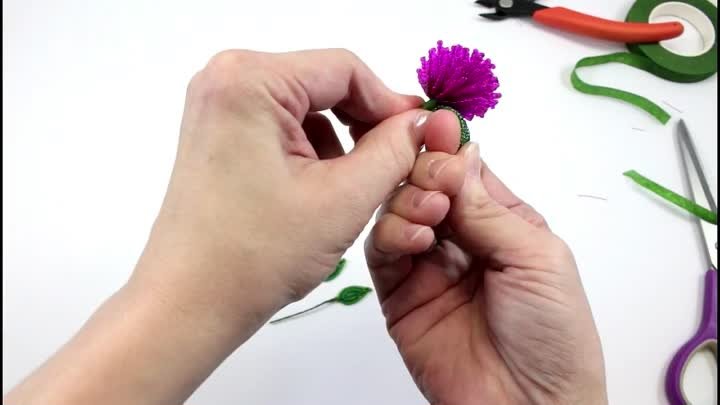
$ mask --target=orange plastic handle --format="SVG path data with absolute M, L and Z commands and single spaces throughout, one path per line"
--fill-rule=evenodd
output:
M 536 11 L 533 15 L 533 19 L 548 26 L 577 34 L 613 41 L 627 43 L 644 43 L 657 42 L 677 37 L 683 33 L 683 25 L 678 22 L 652 23 L 634 23 L 614 21 L 600 18 L 581 13 L 562 7 L 553 7 Z

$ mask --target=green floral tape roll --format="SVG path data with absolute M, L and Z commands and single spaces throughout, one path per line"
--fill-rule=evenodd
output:
M 579 68 L 609 63 L 622 63 L 648 72 L 658 77 L 678 83 L 689 83 L 701 81 L 715 74 L 717 70 L 717 8 L 707 0 L 637 0 L 629 11 L 626 21 L 646 23 L 660 16 L 675 16 L 686 20 L 698 30 L 704 42 L 703 47 L 700 51 L 692 53 L 681 53 L 669 50 L 659 43 L 639 44 L 627 44 L 629 52 L 624 52 L 585 58 L 579 60 L 571 74 L 571 82 L 574 88 L 583 93 L 614 98 L 634 105 L 645 110 L 664 124 L 669 120 L 670 116 L 666 111 L 650 100 L 638 95 L 614 88 L 593 85 L 583 81 L 576 72 Z

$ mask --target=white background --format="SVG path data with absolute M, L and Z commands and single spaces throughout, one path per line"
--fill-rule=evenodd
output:
M 624 66 L 605 66 L 581 72 L 586 80 L 631 90 L 683 110 L 665 127 L 637 108 L 612 100 L 579 94 L 569 86 L 569 72 L 580 57 L 623 50 L 623 46 L 559 33 L 522 19 L 494 23 L 481 19 L 472 0 L 139 1 L 91 1 L 11 0 L 3 2 L 3 393 L 71 337 L 93 310 L 126 280 L 142 248 L 162 198 L 173 162 L 186 83 L 216 51 L 231 48 L 277 51 L 340 46 L 355 51 L 393 90 L 420 94 L 415 74 L 419 58 L 440 39 L 482 49 L 495 62 L 503 96 L 497 109 L 469 124 L 484 158 L 513 189 L 545 215 L 552 226 L 573 247 L 601 335 L 606 359 L 611 404 L 666 404 L 662 386 L 666 366 L 672 354 L 697 328 L 704 265 L 693 225 L 687 215 L 648 196 L 620 174 L 631 167 L 676 190 L 683 187 L 673 136 L 675 119 L 683 116 L 694 136 L 712 184 L 717 184 L 717 76 L 696 84 L 673 84 Z M 376 299 L 367 299 L 354 308 L 330 308 L 302 320 L 264 329 L 231 356 L 189 401 L 198 404 L 424 404 L 386 333 Z M 299 309 L 334 295 L 344 284 L 370 284 L 359 241 L 347 254 L 349 268 L 338 281 L 322 286 L 304 301 L 283 312 Z M 565 0 L 563 5 L 606 18 L 623 19 L 632 1 Z M 716 403 L 715 370 L 705 358 L 693 373 L 695 404 Z M 578 194 L 598 194 L 609 201 L 580 198 Z

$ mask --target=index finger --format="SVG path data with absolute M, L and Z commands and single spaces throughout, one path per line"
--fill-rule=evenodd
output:
M 294 98 L 294 104 L 302 106 L 291 113 L 300 119 L 309 111 L 319 111 L 331 108 L 341 111 L 354 120 L 366 123 L 375 124 L 397 114 L 420 106 L 423 100 L 419 97 L 400 94 L 390 90 L 354 53 L 343 49 L 325 49 L 290 52 L 272 56 L 282 63 L 280 68 L 292 91 L 286 97 Z

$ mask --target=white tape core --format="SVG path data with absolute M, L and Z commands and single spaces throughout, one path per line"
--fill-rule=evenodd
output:
M 651 12 L 649 18 L 649 22 L 653 23 L 673 21 L 677 21 L 683 24 L 685 30 L 683 34 L 676 38 L 659 42 L 662 47 L 675 54 L 690 57 L 698 56 L 707 53 L 713 46 L 716 39 L 715 29 L 710 19 L 702 12 L 698 9 L 688 4 L 680 2 L 667 2 L 658 5 Z M 693 31 L 695 35 L 691 34 Z

